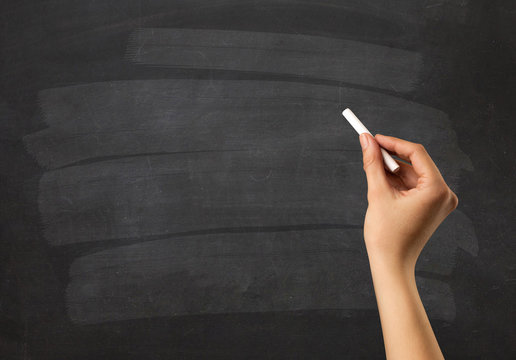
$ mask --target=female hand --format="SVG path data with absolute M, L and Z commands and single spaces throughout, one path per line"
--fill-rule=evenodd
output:
M 446 184 L 438 169 L 422 145 L 410 142 L 393 137 L 381 135 L 376 135 L 374 139 L 368 134 L 361 134 L 360 140 L 363 151 L 363 162 L 368 184 L 368 192 L 367 196 L 369 204 L 364 222 L 364 236 L 368 253 L 370 257 L 380 258 L 384 261 L 394 262 L 399 265 L 413 267 L 420 253 L 432 234 L 443 220 L 457 207 L 458 201 L 457 197 Z M 411 165 L 398 161 L 400 168 L 396 175 L 385 171 L 379 145 L 396 156 L 411 163 Z

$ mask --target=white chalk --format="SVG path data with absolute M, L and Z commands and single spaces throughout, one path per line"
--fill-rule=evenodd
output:
M 373 136 L 370 132 L 356 116 L 348 107 L 342 113 L 343 115 L 359 135 L 363 133 L 367 133 Z M 391 173 L 395 173 L 399 170 L 400 166 L 390 155 L 385 149 L 381 148 L 380 147 L 384 163 Z

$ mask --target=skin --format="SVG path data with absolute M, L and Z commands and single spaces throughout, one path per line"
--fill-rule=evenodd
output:
M 368 207 L 364 224 L 364 238 L 369 260 L 380 317 L 387 359 L 444 359 L 419 295 L 415 280 L 415 268 L 416 262 L 423 248 L 439 225 L 458 206 L 458 199 L 445 182 L 438 169 L 422 145 L 387 136 L 362 134 L 360 140 L 363 152 L 363 162 L 368 184 Z M 399 158 L 411 164 L 399 161 L 400 169 L 395 175 L 385 170 L 380 150 L 380 146 Z

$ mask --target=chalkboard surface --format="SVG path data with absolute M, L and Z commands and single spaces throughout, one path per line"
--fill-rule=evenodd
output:
M 423 143 L 460 199 L 460 206 L 439 228 L 417 262 L 416 283 L 446 358 L 513 358 L 516 352 L 514 304 L 516 299 L 514 180 L 516 8 L 508 2 L 447 0 L 252 1 L 184 0 L 164 1 L 2 1 L 0 124 L 1 143 L 0 354 L 2 359 L 309 359 L 376 358 L 384 357 L 380 325 L 362 235 L 366 186 L 357 136 L 339 113 L 350 106 L 372 131 Z

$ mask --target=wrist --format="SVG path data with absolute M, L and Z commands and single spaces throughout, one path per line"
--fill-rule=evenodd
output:
M 369 250 L 368 248 L 367 252 L 371 270 L 373 272 L 373 276 L 376 274 L 382 274 L 385 276 L 394 276 L 409 280 L 415 276 L 415 269 L 416 259 L 413 260 L 411 256 L 402 256 L 398 254 L 393 254 L 386 252 Z

